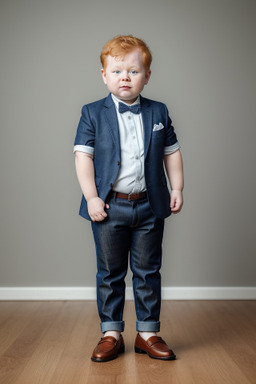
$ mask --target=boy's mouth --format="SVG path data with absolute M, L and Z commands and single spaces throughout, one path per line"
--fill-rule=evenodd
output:
M 129 89 L 131 88 L 128 86 L 121 86 L 121 89 L 126 89 L 124 90 Z

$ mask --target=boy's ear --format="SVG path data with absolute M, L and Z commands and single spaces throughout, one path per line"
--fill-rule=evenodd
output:
M 106 79 L 106 75 L 103 67 L 101 70 L 101 72 L 102 78 L 104 83 L 107 84 Z
M 146 72 L 145 79 L 145 85 L 148 84 L 151 74 L 151 70 L 150 69 Z

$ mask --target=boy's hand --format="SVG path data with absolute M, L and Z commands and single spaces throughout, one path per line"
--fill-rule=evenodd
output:
M 102 221 L 107 217 L 107 213 L 105 212 L 105 208 L 108 209 L 109 209 L 109 205 L 104 203 L 103 200 L 98 197 L 94 197 L 87 201 L 88 208 L 88 212 L 90 217 L 93 222 L 98 222 Z
M 181 211 L 183 203 L 183 198 L 182 191 L 178 190 L 172 190 L 171 193 L 171 198 L 170 205 L 172 213 L 176 214 L 177 213 Z

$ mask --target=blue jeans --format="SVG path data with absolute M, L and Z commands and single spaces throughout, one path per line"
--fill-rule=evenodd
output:
M 160 327 L 159 317 L 161 304 L 161 278 L 160 271 L 162 260 L 162 242 L 164 226 L 164 220 L 156 218 L 152 212 L 147 198 L 135 201 L 116 198 L 114 193 L 109 201 L 108 217 L 103 222 L 92 222 L 92 227 L 95 243 L 97 258 L 97 302 L 98 310 L 101 321 L 101 332 L 113 330 L 122 332 L 124 329 L 123 312 L 125 300 L 125 278 L 128 266 L 128 257 L 130 254 L 130 267 L 133 274 L 133 288 L 137 320 L 136 325 L 136 331 L 159 331 Z

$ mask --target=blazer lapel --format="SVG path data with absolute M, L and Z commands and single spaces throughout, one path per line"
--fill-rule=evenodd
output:
M 109 132 L 112 139 L 117 146 L 120 152 L 120 140 L 118 122 L 115 105 L 114 104 L 111 94 L 109 94 L 105 101 L 104 106 L 105 107 L 104 111 Z
M 150 103 L 145 99 L 141 96 L 140 103 L 141 101 L 141 110 L 143 123 L 144 137 L 144 159 L 146 158 L 150 143 L 151 139 L 152 131 L 152 110 L 150 107 Z

